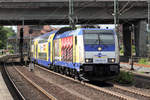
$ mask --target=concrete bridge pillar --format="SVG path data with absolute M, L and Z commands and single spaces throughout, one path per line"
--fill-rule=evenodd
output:
M 146 24 L 147 24 L 145 20 L 142 20 L 138 21 L 135 25 L 135 40 L 136 52 L 136 56 L 141 57 L 146 57 L 147 55 L 147 42 L 148 38 L 147 34 L 148 36 L 146 29 Z
M 124 56 L 130 57 L 131 55 L 131 33 L 130 28 L 131 24 L 126 23 L 124 24 L 123 25 L 123 37 L 124 51 Z

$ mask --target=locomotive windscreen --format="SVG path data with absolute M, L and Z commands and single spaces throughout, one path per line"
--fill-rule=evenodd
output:
M 84 33 L 84 43 L 87 44 L 114 44 L 115 41 L 114 38 L 113 30 L 85 30 Z

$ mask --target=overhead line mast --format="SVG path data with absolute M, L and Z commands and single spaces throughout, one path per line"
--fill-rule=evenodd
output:
M 114 14 L 114 20 L 115 30 L 117 34 L 118 40 L 118 44 L 120 41 L 118 29 L 119 19 L 119 5 L 118 0 L 114 0 L 114 11 L 113 16 Z M 120 47 L 119 48 L 120 50 Z
M 148 48 L 150 48 L 150 0 L 147 0 L 148 4 L 148 22 L 147 26 L 148 38 Z
M 119 23 L 119 7 L 118 0 L 114 0 L 114 20 L 115 28 L 116 30 Z
M 148 4 L 148 21 L 147 28 L 147 32 L 150 33 L 150 0 L 147 0 Z
M 72 29 L 75 29 L 74 14 L 74 9 L 73 0 L 69 0 L 69 24 Z

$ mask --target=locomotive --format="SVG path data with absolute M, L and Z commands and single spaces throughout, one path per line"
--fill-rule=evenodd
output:
M 77 77 L 81 79 L 84 79 L 92 81 L 103 81 L 114 78 L 114 77 L 118 75 L 120 71 L 118 41 L 117 36 L 115 30 L 111 29 L 90 28 L 80 28 L 73 30 L 70 28 L 62 28 L 58 30 L 50 32 L 40 36 L 32 40 L 31 49 L 31 53 L 32 57 L 31 58 L 33 62 L 43 66 L 60 73 L 70 75 L 74 77 Z

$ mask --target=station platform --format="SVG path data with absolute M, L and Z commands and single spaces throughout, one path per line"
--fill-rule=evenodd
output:
M 1 71 L 0 73 L 0 100 L 13 100 L 13 98 L 10 93 L 6 85 L 2 76 Z
M 150 76 L 150 65 L 136 64 L 135 62 L 133 66 L 135 72 L 144 73 Z M 129 63 L 125 63 L 121 62 L 121 64 L 120 62 L 121 68 L 130 70 L 131 69 L 131 65 Z

